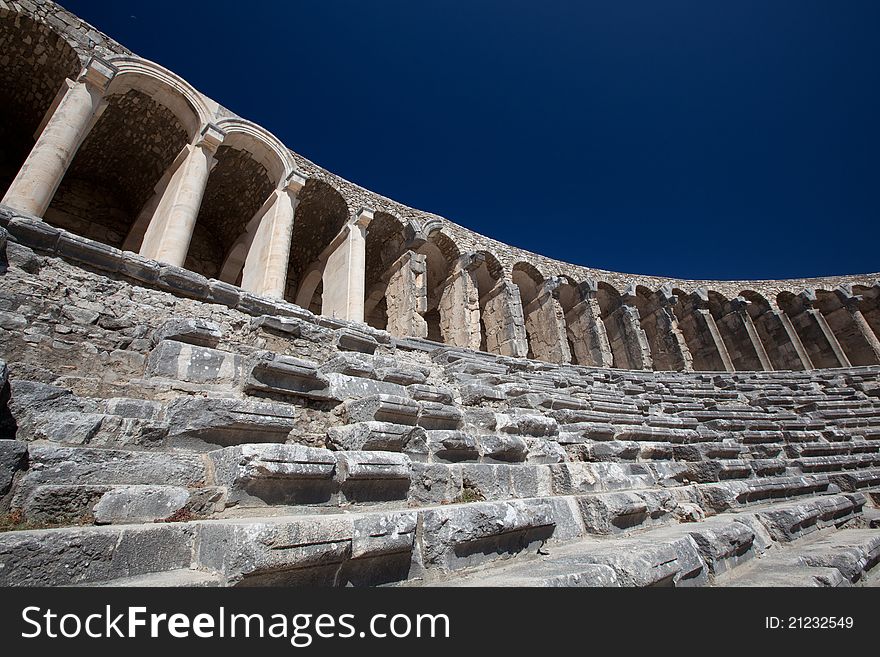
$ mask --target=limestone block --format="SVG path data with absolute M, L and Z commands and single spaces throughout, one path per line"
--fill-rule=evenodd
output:
M 423 384 L 412 384 L 407 386 L 407 392 L 408 396 L 417 401 L 429 401 L 447 405 L 453 403 L 454 395 L 452 389 Z
M 351 558 L 356 559 L 398 553 L 410 553 L 413 548 L 417 519 L 416 512 L 402 512 L 404 513 L 374 514 L 354 519 L 352 525 L 352 539 Z
M 125 276 L 140 282 L 150 284 L 154 284 L 158 279 L 160 270 L 160 266 L 158 262 L 128 251 L 125 251 L 119 266 L 119 271 Z
M 16 242 L 36 250 L 44 252 L 55 252 L 62 231 L 40 220 L 17 216 L 11 219 L 6 226 L 7 233 L 14 238 Z
M 458 407 L 451 405 L 447 405 L 434 402 L 424 401 L 419 403 L 420 409 L 418 419 L 418 425 L 426 429 L 433 430 L 446 430 L 457 429 L 461 427 L 463 423 L 463 415 L 461 411 Z
M 541 438 L 527 437 L 523 440 L 525 440 L 527 452 L 526 453 L 526 462 L 536 464 L 544 464 L 561 463 L 566 460 L 566 454 L 560 443 L 555 440 L 549 440 Z
M 412 474 L 409 498 L 415 503 L 424 505 L 449 503 L 459 499 L 462 493 L 462 481 L 461 468 L 457 466 L 438 463 L 427 464 L 418 462 L 414 460 L 412 464 Z
M 173 318 L 164 322 L 153 332 L 152 337 L 153 344 L 157 344 L 164 340 L 171 340 L 197 346 L 213 348 L 217 346 L 222 336 L 220 327 L 215 323 L 200 319 L 190 318 Z
M 484 460 L 490 460 L 506 462 L 521 462 L 525 460 L 528 449 L 526 441 L 517 435 L 501 435 L 482 435 L 478 437 L 479 449 Z
M 378 342 L 375 337 L 359 331 L 349 328 L 336 330 L 336 345 L 338 349 L 349 351 L 354 351 L 369 354 L 374 353 L 378 346 Z
M 228 488 L 230 501 L 241 503 L 325 503 L 332 502 L 339 486 L 332 480 L 336 474 L 337 459 L 335 453 L 328 450 L 297 445 L 285 445 L 269 443 L 241 445 L 218 450 L 208 453 L 214 465 L 216 482 Z
M 100 445 L 118 447 L 134 445 L 147 448 L 154 448 L 164 444 L 168 430 L 167 425 L 161 421 L 127 418 L 110 414 L 69 411 L 53 412 L 49 411 L 36 414 L 33 421 L 33 437 L 38 440 L 44 440 L 71 445 Z
M 263 522 L 237 522 L 215 521 L 199 524 L 196 541 L 195 560 L 199 567 L 222 574 L 228 584 L 279 585 L 334 585 L 339 565 L 351 557 L 353 529 L 351 518 L 333 516 L 313 517 L 292 520 L 280 520 L 268 519 Z
M 190 492 L 185 487 L 165 486 L 129 486 L 113 489 L 103 494 L 93 509 L 96 524 L 112 524 L 153 522 L 169 518 L 186 506 L 190 499 Z
M 193 537 L 190 529 L 175 523 L 119 528 L 115 527 L 95 528 L 66 528 L 50 532 L 40 531 L 4 532 L 0 537 L 0 586 L 64 586 L 93 583 L 113 579 L 178 568 L 189 568 L 192 561 Z
M 365 450 L 399 452 L 409 443 L 423 438 L 425 431 L 421 427 L 373 421 L 368 421 L 328 428 L 327 434 L 329 445 L 338 450 Z
M 476 464 L 463 464 L 461 468 L 463 489 L 472 496 L 476 496 L 478 499 L 493 501 L 510 499 L 517 497 L 511 476 L 512 466 L 483 463 Z M 528 482 L 528 476 L 520 479 L 520 484 L 526 494 L 524 497 L 534 497 L 536 486 L 534 480 L 534 473 L 523 467 L 516 468 L 527 475 L 531 474 L 532 481 Z M 528 483 L 533 483 L 530 491 Z
M 178 295 L 201 300 L 209 299 L 210 293 L 208 279 L 201 275 L 182 268 L 170 265 L 162 265 L 159 272 L 158 285 L 169 290 Z
M 123 255 L 119 249 L 63 231 L 59 237 L 57 245 L 57 251 L 59 255 L 93 267 L 111 272 L 116 272 L 121 268 Z
M 413 436 L 403 449 L 414 461 L 429 462 L 439 461 L 446 462 L 476 461 L 480 456 L 478 444 L 476 438 L 470 434 L 459 430 L 431 430 Z
M 428 570 L 436 568 L 442 571 L 448 571 L 487 562 L 505 553 L 512 554 L 526 550 L 547 540 L 553 533 L 555 526 L 551 505 L 543 500 L 513 500 L 504 502 L 485 502 L 451 506 L 428 510 L 421 513 L 420 552 L 421 566 Z
M 622 492 L 578 497 L 578 505 L 581 512 L 584 526 L 589 533 L 600 534 L 613 534 L 675 520 L 673 516 L 677 503 L 672 493 L 666 491 Z
M 716 519 L 701 522 L 688 531 L 698 548 L 711 573 L 717 576 L 737 566 L 755 556 L 757 552 L 753 549 L 755 538 L 755 533 L 749 525 L 738 521 Z
M 192 383 L 207 384 L 235 384 L 240 380 L 244 366 L 244 359 L 238 354 L 164 339 L 148 354 L 145 370 L 147 376 L 175 379 Z
M 344 403 L 344 414 L 349 423 L 371 421 L 388 422 L 407 425 L 416 425 L 419 418 L 420 404 L 405 397 L 382 394 L 378 394 Z
M 340 482 L 341 497 L 346 501 L 358 503 L 381 502 L 406 499 L 410 485 L 411 463 L 407 455 L 391 452 L 348 451 L 337 453 L 337 478 Z
M 168 436 L 176 442 L 201 442 L 224 446 L 246 443 L 284 442 L 289 434 L 297 425 L 297 414 L 294 406 L 277 402 L 244 400 L 229 398 L 195 397 L 184 397 L 173 400 L 168 406 L 165 416 L 169 425 Z
M 171 453 L 55 446 L 43 444 L 31 444 L 29 448 L 29 468 L 19 487 L 21 491 L 40 484 L 158 484 L 180 486 L 192 488 L 206 484 L 205 464 L 199 455 L 186 453 Z
M 688 535 L 681 536 L 672 531 L 667 539 L 659 532 L 649 541 L 635 538 L 617 541 L 605 548 L 599 548 L 588 552 L 580 557 L 583 561 L 609 566 L 615 570 L 620 585 L 625 586 L 641 587 L 662 585 L 683 586 L 697 586 L 706 584 L 709 570 L 701 557 L 699 549 L 694 540 Z
M 230 308 L 235 308 L 240 304 L 241 298 L 242 290 L 234 285 L 213 279 L 209 279 L 208 284 L 210 299 L 213 303 L 224 305 Z
M 327 398 L 326 390 L 328 386 L 328 381 L 319 375 L 317 365 L 312 362 L 288 356 L 267 353 L 259 355 L 248 362 L 246 369 L 248 373 L 243 385 L 244 392 L 265 392 L 319 399 Z
M 551 437 L 556 436 L 559 432 L 557 421 L 553 418 L 541 415 L 527 414 L 517 415 L 497 414 L 497 430 L 504 433 L 508 433 L 534 437 Z

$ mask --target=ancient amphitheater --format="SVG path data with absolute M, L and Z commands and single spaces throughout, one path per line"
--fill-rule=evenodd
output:
M 1 157 L 0 164 L 0 495 L 0 583 L 7 585 L 437 585 L 632 586 L 871 585 L 880 572 L 880 274 L 782 281 L 690 281 L 608 272 L 562 263 L 488 239 L 439 216 L 403 206 L 325 171 L 155 63 L 140 58 L 67 11 L 46 0 L 0 0 Z

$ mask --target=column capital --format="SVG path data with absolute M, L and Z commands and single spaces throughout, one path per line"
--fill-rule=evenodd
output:
M 294 171 L 282 182 L 281 187 L 282 191 L 286 191 L 296 196 L 302 191 L 306 183 L 306 176 L 298 171 Z
M 353 224 L 362 228 L 366 228 L 372 221 L 374 217 L 374 210 L 365 207 L 361 207 L 357 212 L 353 221 Z
M 801 301 L 806 308 L 812 308 L 817 301 L 817 297 L 815 289 L 809 288 L 805 288 L 798 296 Z
M 79 76 L 78 81 L 82 82 L 94 88 L 102 93 L 106 91 L 110 83 L 116 75 L 117 71 L 116 67 L 99 57 L 92 56 Z
M 470 252 L 461 255 L 457 264 L 457 268 L 464 271 L 476 271 L 486 260 L 485 254 L 480 252 Z
M 665 307 L 674 306 L 678 301 L 678 296 L 674 293 L 671 285 L 666 284 L 660 287 L 654 294 L 655 297 L 658 301 L 660 306 Z
M 751 302 L 741 296 L 739 296 L 729 300 L 729 304 L 732 311 L 741 312 L 746 311 Z
M 208 123 L 202 129 L 195 141 L 194 145 L 205 149 L 214 154 L 219 148 L 225 139 L 226 133 L 221 129 L 212 123 Z

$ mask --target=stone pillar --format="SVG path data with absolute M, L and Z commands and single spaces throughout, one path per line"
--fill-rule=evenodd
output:
M 812 362 L 818 368 L 844 367 L 850 367 L 851 363 L 842 348 L 838 340 L 821 311 L 813 307 L 817 300 L 815 290 L 805 289 L 797 298 L 797 308 L 788 316 L 800 336 Z
M 853 294 L 851 289 L 842 287 L 836 290 L 837 295 L 851 319 L 851 331 L 852 335 L 849 341 L 853 346 L 851 348 L 853 352 L 849 358 L 853 365 L 868 365 L 880 363 L 880 341 L 861 311 L 862 296 Z
M 486 346 L 488 352 L 506 356 L 525 358 L 528 354 L 528 343 L 519 288 L 510 281 L 503 279 L 480 299 L 481 317 L 486 333 Z
M 359 322 L 364 322 L 365 290 L 365 258 L 366 230 L 373 217 L 373 211 L 366 209 L 361 209 L 354 220 L 345 226 L 338 237 L 331 245 L 332 250 L 327 257 L 323 273 L 323 292 L 322 315 L 342 319 Z
M 443 343 L 445 344 L 479 350 L 481 343 L 479 290 L 473 273 L 481 262 L 469 255 L 464 255 L 455 263 L 452 273 L 443 285 L 438 304 L 438 311 L 440 318 L 440 330 Z
M 693 358 L 693 365 L 695 370 L 704 371 L 724 371 L 731 372 L 735 371 L 733 364 L 713 316 L 708 308 L 708 292 L 704 289 L 700 288 L 681 302 L 682 313 L 677 319 L 687 339 L 688 345 Z
M 651 348 L 654 370 L 693 372 L 693 359 L 672 307 L 679 301 L 670 288 L 661 288 L 650 297 L 641 314 L 641 325 L 644 330 Z
M 609 333 L 610 344 L 614 359 L 614 366 L 621 369 L 652 370 L 653 364 L 650 349 L 645 331 L 641 327 L 639 309 L 635 306 L 634 289 L 630 288 L 621 295 L 620 302 L 617 308 L 610 312 L 605 319 L 606 327 L 611 324 L 611 329 Z
M 280 188 L 274 191 L 258 215 L 258 224 L 243 267 L 241 287 L 256 294 L 278 299 L 284 299 L 295 212 L 298 202 L 297 196 L 305 184 L 305 177 L 295 171 L 284 182 Z
M 768 356 L 775 369 L 808 370 L 813 369 L 813 365 L 796 331 L 787 315 L 782 311 L 768 306 L 762 313 L 750 316 L 755 327 L 759 333 Z
M 569 347 L 565 323 L 565 315 L 558 298 L 558 290 L 560 282 L 557 278 L 545 282 L 538 290 L 537 296 L 523 308 L 524 318 L 529 347 L 533 358 L 553 363 L 562 364 L 571 362 L 571 351 Z
M 613 363 L 613 358 L 605 325 L 601 318 L 601 311 L 596 296 L 596 283 L 586 284 L 580 288 L 583 299 L 571 308 L 565 316 L 567 334 L 574 353 L 574 357 L 579 365 L 598 367 L 611 367 Z
M 206 125 L 192 144 L 187 145 L 172 165 L 173 172 L 146 230 L 140 249 L 140 255 L 176 266 L 182 267 L 186 259 L 209 174 L 214 162 L 214 156 L 226 135 L 214 125 Z
M 34 146 L 3 198 L 2 203 L 22 212 L 39 217 L 44 215 L 78 149 L 105 107 L 104 93 L 115 74 L 114 66 L 94 57 L 75 83 L 65 79 L 66 90 L 37 138 Z
M 387 322 L 387 330 L 394 336 L 427 338 L 427 323 L 423 316 L 427 309 L 427 273 L 426 256 L 408 250 L 392 264 L 387 275 L 388 281 L 385 291 Z
M 744 297 L 736 297 L 728 302 L 724 309 L 724 314 L 716 320 L 717 324 L 726 330 L 729 338 L 726 344 L 728 352 L 735 367 L 739 370 L 755 370 L 772 371 L 773 367 L 747 309 L 749 303 Z

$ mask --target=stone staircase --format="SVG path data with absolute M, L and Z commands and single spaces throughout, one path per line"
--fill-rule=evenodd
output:
M 318 317 L 288 304 L 228 307 L 143 288 L 44 257 L 38 279 L 21 266 L 6 273 L 0 341 L 0 389 L 0 492 L 5 515 L 0 536 L 0 585 L 204 586 L 229 585 L 444 585 L 619 586 L 871 585 L 880 555 L 880 366 L 800 372 L 646 372 L 556 365 L 453 348 L 423 340 L 397 339 L 368 327 Z M 112 318 L 58 292 L 64 286 L 105 291 Z M 81 337 L 72 347 L 58 339 L 72 332 Z

